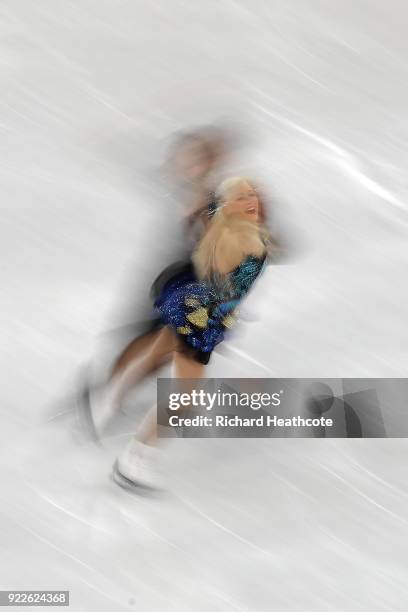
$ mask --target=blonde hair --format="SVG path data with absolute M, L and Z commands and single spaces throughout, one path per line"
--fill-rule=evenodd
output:
M 216 275 L 223 275 L 229 273 L 248 255 L 262 256 L 266 251 L 264 239 L 266 232 L 262 225 L 240 218 L 236 215 L 226 215 L 223 206 L 229 199 L 233 191 L 241 184 L 245 182 L 251 184 L 249 180 L 243 177 L 232 177 L 223 181 L 216 191 L 216 195 L 219 206 L 213 217 L 206 233 L 200 242 L 193 256 L 193 261 L 199 278 L 210 278 Z

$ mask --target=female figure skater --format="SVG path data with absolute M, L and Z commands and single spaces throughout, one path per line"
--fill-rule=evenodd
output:
M 145 350 L 122 371 L 112 378 L 108 414 L 112 415 L 128 390 L 149 372 L 158 367 L 166 359 L 171 359 L 175 378 L 195 379 L 203 377 L 205 367 L 215 346 L 223 341 L 226 333 L 233 323 L 236 307 L 249 290 L 263 268 L 268 252 L 274 249 L 274 245 L 268 234 L 256 191 L 249 181 L 240 176 L 224 180 L 216 192 L 218 207 L 210 222 L 206 232 L 198 244 L 192 256 L 192 266 L 177 273 L 163 283 L 155 298 L 154 305 L 161 322 L 161 327 L 145 346 Z M 154 486 L 154 473 L 151 468 L 155 461 L 156 427 L 156 409 L 152 408 L 136 433 L 116 460 L 113 473 L 114 480 L 122 485 Z

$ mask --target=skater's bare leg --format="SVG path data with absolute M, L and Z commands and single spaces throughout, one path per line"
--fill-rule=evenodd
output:
M 113 468 L 112 477 L 120 486 L 127 486 L 138 487 L 142 486 L 155 487 L 160 486 L 160 458 L 159 451 L 155 447 L 157 443 L 157 428 L 156 405 L 149 410 L 137 431 L 136 435 L 131 438 L 116 460 Z M 185 350 L 177 339 L 172 355 L 173 377 L 185 380 L 186 389 L 191 389 L 193 385 L 189 380 L 203 377 L 204 365 L 193 359 Z M 168 335 L 163 335 L 162 341 L 169 340 Z M 168 330 L 175 342 L 174 332 Z
M 180 379 L 198 379 L 203 377 L 205 366 L 190 356 L 188 353 L 182 351 L 175 351 L 173 355 L 173 378 Z
M 173 331 L 166 326 L 150 337 L 149 341 L 145 343 L 145 348 L 134 354 L 133 360 L 128 361 L 126 368 L 118 369 L 113 379 L 115 387 L 115 391 L 113 396 L 113 400 L 118 406 L 122 402 L 127 393 L 139 382 L 150 373 L 160 368 L 165 362 L 170 360 L 174 351 L 177 346 L 177 339 Z
M 95 391 L 94 400 L 90 402 L 90 417 L 94 431 L 94 435 L 98 438 L 102 437 L 116 414 L 128 392 L 149 373 L 160 367 L 166 360 L 170 360 L 177 343 L 176 335 L 168 328 L 162 328 L 157 332 L 144 340 L 139 346 L 140 350 L 133 352 L 133 360 L 128 361 L 126 369 L 123 362 L 122 367 L 117 369 L 116 374 L 101 388 Z
M 119 356 L 114 364 L 110 377 L 111 379 L 121 372 L 125 371 L 131 363 L 138 359 L 140 362 L 142 357 L 151 351 L 153 345 L 156 341 L 162 329 L 158 329 L 147 333 L 145 335 L 135 338 L 130 342 Z M 156 360 L 145 361 L 145 375 L 147 375 L 153 371 L 157 370 L 164 362 L 170 358 L 170 354 L 166 352 L 164 354 L 156 353 Z
M 172 356 L 172 369 L 173 367 L 172 377 L 178 379 L 198 379 L 203 377 L 205 366 L 201 363 L 194 359 L 185 352 L 176 350 Z M 139 427 L 136 436 L 139 441 L 154 446 L 157 442 L 157 408 L 155 404 L 149 411 Z M 192 385 L 186 381 L 187 386 L 186 391 L 191 390 Z

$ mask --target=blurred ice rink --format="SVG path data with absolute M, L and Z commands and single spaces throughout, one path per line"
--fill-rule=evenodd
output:
M 408 72 L 407 5 L 399 0 L 218 1 L 40 0 L 3 0 L 0 6 L 0 170 L 2 213 L 0 234 L 3 293 L 1 441 L 1 589 L 70 589 L 72 610 L 204 611 L 351 612 L 406 611 L 408 607 L 407 440 L 173 440 L 167 455 L 170 492 L 160 500 L 132 497 L 107 479 L 116 447 L 103 451 L 73 441 L 70 420 L 72 403 L 65 399 L 61 417 L 53 418 L 62 399 L 72 392 L 78 368 L 98 351 L 101 333 L 132 318 L 125 305 L 143 303 L 153 275 L 178 247 L 173 201 L 157 178 L 166 138 L 179 129 L 228 120 L 247 136 L 231 168 L 261 177 L 270 188 L 276 216 L 300 248 L 287 264 L 269 268 L 246 303 L 250 315 L 223 351 L 215 355 L 209 372 L 219 376 L 342 377 L 403 377 L 407 375 Z M 154 383 L 142 390 L 149 401 L 154 395 Z

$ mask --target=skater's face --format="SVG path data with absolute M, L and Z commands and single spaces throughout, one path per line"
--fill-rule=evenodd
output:
M 202 141 L 198 140 L 192 140 L 182 145 L 176 154 L 173 161 L 173 165 L 176 175 L 185 180 L 190 181 L 200 181 L 208 174 L 211 169 L 213 164 L 213 160 L 208 149 Z
M 255 222 L 258 220 L 259 212 L 259 203 L 256 191 L 248 182 L 244 181 L 233 187 L 227 195 L 224 205 L 224 210 L 227 215 L 236 215 L 247 220 Z

